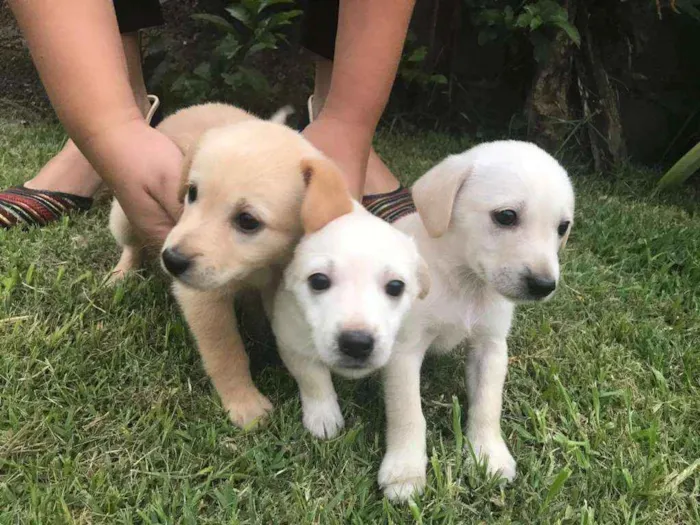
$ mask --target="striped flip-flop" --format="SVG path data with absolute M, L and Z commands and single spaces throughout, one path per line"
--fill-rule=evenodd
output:
M 89 210 L 94 202 L 92 198 L 79 196 L 66 193 L 32 189 L 21 186 L 16 186 L 8 189 L 0 193 L 0 226 L 6 229 L 17 226 L 44 226 L 59 219 L 69 213 Z
M 10 188 L 0 192 L 0 227 L 7 229 L 19 226 L 44 226 L 70 213 L 88 211 L 92 206 L 95 199 L 67 193 L 27 188 L 22 185 Z M 157 125 L 161 119 L 160 114 L 156 115 L 160 102 L 156 95 L 148 95 L 151 106 L 145 120 L 153 126 Z
M 401 185 L 396 190 L 385 193 L 363 196 L 362 200 L 362 204 L 369 212 L 387 222 L 392 223 L 403 217 L 416 212 L 415 206 L 410 189 Z

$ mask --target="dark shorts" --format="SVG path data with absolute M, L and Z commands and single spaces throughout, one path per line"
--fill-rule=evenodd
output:
M 339 0 L 303 0 L 304 13 L 301 30 L 301 42 L 302 46 L 320 56 L 329 60 L 333 60 L 334 56 L 339 10 Z
M 310 51 L 329 60 L 333 60 L 339 10 L 339 0 L 298 0 L 304 10 L 304 14 L 301 26 L 301 45 Z M 120 31 L 120 33 L 128 33 L 151 27 L 158 26 L 164 23 L 159 0 L 113 0 Z
M 160 0 L 113 0 L 114 6 L 119 27 L 120 33 L 130 33 L 147 28 L 161 25 L 164 23 L 160 4 Z

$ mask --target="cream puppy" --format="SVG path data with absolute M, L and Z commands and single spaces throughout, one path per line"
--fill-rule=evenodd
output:
M 400 219 L 395 226 L 414 237 L 430 269 L 431 289 L 426 299 L 414 305 L 402 327 L 396 347 L 384 370 L 384 380 L 387 426 L 387 449 L 379 473 L 379 483 L 389 499 L 404 500 L 423 490 L 426 480 L 426 424 L 421 410 L 420 371 L 424 356 L 430 346 L 439 351 L 449 351 L 466 340 L 469 350 L 466 366 L 466 381 L 469 401 L 466 434 L 476 456 L 488 462 L 488 469 L 511 481 L 516 475 L 516 464 L 501 435 L 500 422 L 503 389 L 508 360 L 506 339 L 510 329 L 515 305 L 521 302 L 546 300 L 555 292 L 559 278 L 558 251 L 563 247 L 569 234 L 574 214 L 574 192 L 566 171 L 549 155 L 533 144 L 514 141 L 500 141 L 480 145 L 460 154 L 448 157 L 420 178 L 413 187 L 413 196 L 419 213 Z
M 233 304 L 237 292 L 244 288 L 266 289 L 274 287 L 302 232 L 302 216 L 306 223 L 324 223 L 352 209 L 342 177 L 336 166 L 298 133 L 282 124 L 285 114 L 279 114 L 271 121 L 263 121 L 237 108 L 221 104 L 205 104 L 184 109 L 165 119 L 158 128 L 179 146 L 185 155 L 181 195 L 184 205 L 182 215 L 166 239 L 160 254 L 161 264 L 174 280 L 173 291 L 194 336 L 205 367 L 233 423 L 245 427 L 265 416 L 272 407 L 271 403 L 254 385 L 250 375 L 248 361 L 238 329 Z M 118 203 L 114 201 L 109 226 L 124 251 L 113 275 L 119 277 L 140 263 L 143 245 L 133 231 Z
M 350 378 L 361 378 L 383 367 L 390 358 L 396 336 L 404 318 L 416 298 L 426 296 L 429 286 L 428 271 L 413 241 L 406 235 L 370 214 L 356 202 L 354 212 L 340 216 L 321 229 L 305 236 L 296 248 L 294 257 L 284 273 L 283 281 L 276 295 L 271 318 L 279 352 L 285 364 L 298 383 L 302 405 L 304 426 L 317 437 L 330 438 L 336 435 L 344 423 L 331 378 L 331 372 Z

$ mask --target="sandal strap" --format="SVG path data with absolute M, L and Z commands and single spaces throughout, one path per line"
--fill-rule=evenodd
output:
M 313 122 L 315 119 L 314 110 L 313 105 L 314 95 L 310 95 L 307 100 L 307 109 L 309 121 L 309 123 Z
M 151 104 L 151 106 L 149 110 L 145 117 L 146 123 L 151 124 L 158 109 L 160 105 L 160 100 L 156 95 L 150 94 L 146 96 Z M 153 123 L 156 124 L 158 123 Z

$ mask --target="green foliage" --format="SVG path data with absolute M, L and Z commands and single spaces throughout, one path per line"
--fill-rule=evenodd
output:
M 153 82 L 164 86 L 180 100 L 190 103 L 214 100 L 228 100 L 233 93 L 244 98 L 248 93 L 263 98 L 276 89 L 261 71 L 254 66 L 255 59 L 263 53 L 277 50 L 280 44 L 287 41 L 283 29 L 291 24 L 303 12 L 294 8 L 275 12 L 271 7 L 280 5 L 293 6 L 295 0 L 241 0 L 232 3 L 225 9 L 227 16 L 208 13 L 193 14 L 192 18 L 217 31 L 219 35 L 211 54 L 191 71 L 187 71 L 180 58 L 170 53 L 154 71 Z
M 426 66 L 426 61 L 429 51 L 427 46 L 418 44 L 415 34 L 409 31 L 398 71 L 398 76 L 408 85 L 413 85 L 424 91 L 431 91 L 436 87 L 445 85 L 449 82 L 444 75 L 431 72 Z
M 658 189 L 665 189 L 675 187 L 680 185 L 692 176 L 696 172 L 700 169 L 700 142 L 671 167 L 658 182 Z
M 696 22 L 700 22 L 700 0 L 674 0 L 671 5 L 672 10 L 676 12 L 684 14 L 693 18 Z M 657 7 L 657 9 L 660 14 L 660 7 Z
M 473 14 L 473 21 L 479 30 L 478 41 L 480 45 L 499 40 L 512 40 L 520 36 L 527 36 L 532 45 L 535 60 L 540 63 L 544 62 L 548 59 L 551 42 L 556 32 L 564 32 L 570 40 L 578 46 L 580 45 L 580 34 L 576 28 L 568 19 L 567 9 L 554 0 L 539 0 L 532 2 L 526 2 L 511 0 L 465 0 L 469 12 Z

